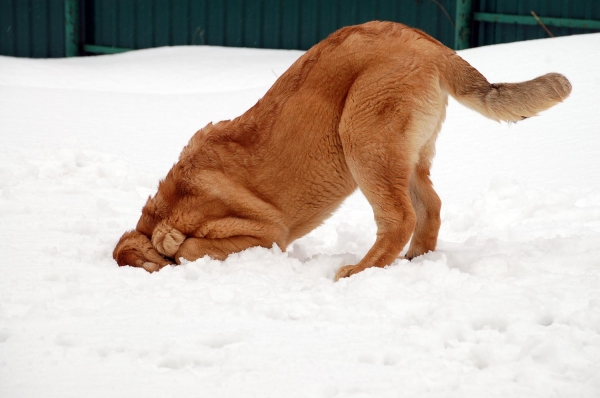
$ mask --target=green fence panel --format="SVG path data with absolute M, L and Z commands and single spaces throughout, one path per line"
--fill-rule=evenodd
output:
M 539 22 L 535 19 L 531 12 L 535 13 L 554 36 L 563 36 L 577 34 L 598 32 L 600 28 L 596 26 L 600 21 L 600 0 L 573 0 L 569 1 L 547 0 L 521 0 L 517 1 L 495 0 L 479 0 L 474 15 L 473 29 L 475 33 L 472 40 L 472 45 L 479 46 L 550 37 Z M 572 21 L 581 20 L 596 21 L 596 24 L 588 24 L 592 29 L 570 27 L 568 26 L 580 26 Z M 561 21 L 552 21 L 557 18 L 568 19 Z M 509 18 L 516 15 L 521 18 Z
M 137 49 L 173 45 L 218 45 L 262 48 L 307 49 L 340 27 L 364 22 L 376 19 L 402 22 L 420 28 L 450 46 L 454 46 L 454 28 L 455 0 L 285 0 L 223 0 L 219 1 L 199 0 L 82 0 L 85 18 L 85 37 L 86 49 L 95 51 L 107 47 L 104 52 L 112 52 L 111 47 Z
M 552 35 L 559 36 L 600 31 L 600 0 L 299 0 L 0 0 L 0 55 L 28 57 L 59 57 L 88 54 L 113 53 L 136 49 L 178 45 L 210 45 L 260 48 L 307 49 L 340 27 L 377 19 L 401 22 L 423 30 L 450 47 L 461 48 L 548 37 L 549 35 L 532 13 L 536 14 Z
M 64 0 L 0 0 L 0 55 L 37 58 L 60 57 L 65 57 L 65 35 Z

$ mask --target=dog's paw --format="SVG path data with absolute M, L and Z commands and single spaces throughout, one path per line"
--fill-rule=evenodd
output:
M 126 232 L 121 238 L 114 249 L 113 257 L 117 262 L 119 266 L 130 266 L 142 268 L 149 272 L 154 272 L 165 266 L 174 263 L 162 257 L 152 245 L 148 237 L 135 230 Z
M 160 222 L 155 228 L 152 234 L 151 242 L 158 252 L 165 256 L 173 258 L 177 252 L 180 246 L 185 240 L 186 236 L 179 231 L 164 222 Z
M 339 279 L 348 277 L 364 270 L 364 267 L 361 267 L 357 265 L 347 265 L 349 266 L 344 266 L 340 268 L 337 272 L 335 276 L 335 281 L 338 281 Z
M 150 273 L 152 273 L 160 270 L 162 268 L 159 265 L 151 262 L 145 262 L 141 264 L 141 267 Z

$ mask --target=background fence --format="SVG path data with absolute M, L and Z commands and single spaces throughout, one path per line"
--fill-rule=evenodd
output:
M 401 22 L 425 31 L 450 47 L 462 48 L 515 41 L 600 31 L 600 0 L 300 0 L 0 0 L 0 55 L 28 57 L 58 57 L 115 52 L 171 45 L 215 45 L 266 48 L 307 49 L 338 28 L 375 19 Z

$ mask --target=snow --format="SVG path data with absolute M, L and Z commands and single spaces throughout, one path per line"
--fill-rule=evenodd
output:
M 494 123 L 452 101 L 437 147 L 432 178 L 443 203 L 439 249 L 410 262 L 400 259 L 386 269 L 371 269 L 336 283 L 332 279 L 337 267 L 358 261 L 374 241 L 375 227 L 369 205 L 357 192 L 320 228 L 289 246 L 288 250 L 253 248 L 220 262 L 206 258 L 151 274 L 137 268 L 118 267 L 110 255 L 120 235 L 134 226 L 148 195 L 153 193 L 191 135 L 210 121 L 235 117 L 250 107 L 302 52 L 204 47 L 174 47 L 87 58 L 43 60 L 0 58 L 0 397 L 376 397 L 600 397 L 600 52 L 600 33 L 485 47 L 460 52 L 491 81 L 519 81 L 552 71 L 564 73 L 574 85 L 570 99 L 537 117 L 512 125 Z

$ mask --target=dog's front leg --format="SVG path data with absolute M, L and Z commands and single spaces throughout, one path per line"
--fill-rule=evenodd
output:
M 184 241 L 175 255 L 175 259 L 178 264 L 184 259 L 190 261 L 194 261 L 207 255 L 212 258 L 218 260 L 225 260 L 230 254 L 242 251 L 249 248 L 258 246 L 269 247 L 274 243 L 268 245 L 258 238 L 247 236 L 235 236 L 235 237 L 216 239 L 198 238 L 189 238 Z
M 242 251 L 248 248 L 259 246 L 269 248 L 276 244 L 282 249 L 286 248 L 287 227 L 276 223 L 230 217 L 222 219 L 214 220 L 206 223 L 195 232 L 195 236 L 187 239 L 181 244 L 174 258 L 179 264 L 181 257 L 191 262 L 207 255 L 214 259 L 223 260 L 230 254 Z

